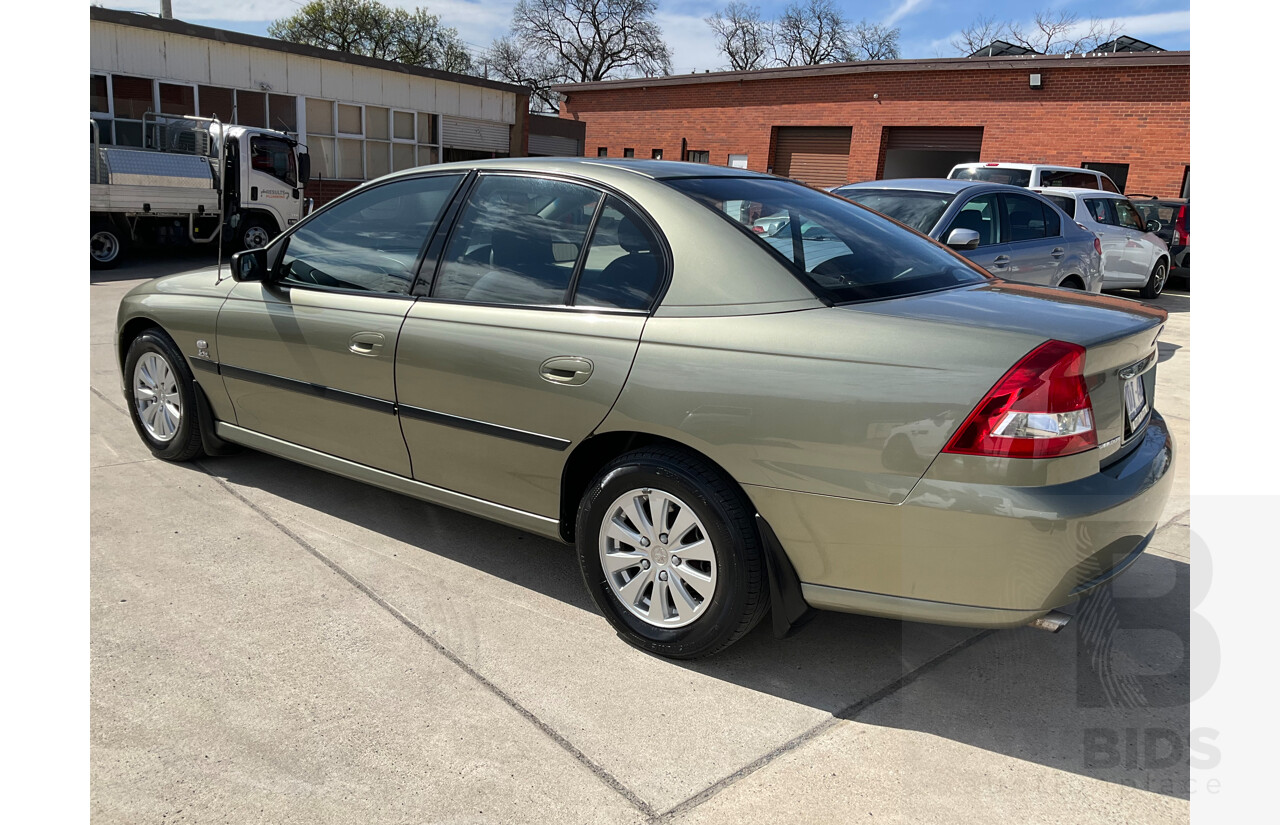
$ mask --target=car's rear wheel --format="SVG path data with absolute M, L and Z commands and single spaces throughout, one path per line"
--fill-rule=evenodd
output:
M 1155 265 L 1147 282 L 1140 290 L 1141 297 L 1145 299 L 1156 299 L 1163 291 L 1167 282 L 1167 263 L 1162 260 Z
M 738 640 L 761 620 L 768 608 L 768 590 L 762 549 L 748 502 L 728 477 L 694 456 L 678 449 L 654 448 L 627 453 L 604 467 L 588 487 L 579 510 L 576 535 L 580 567 L 587 589 L 604 615 L 627 642 L 646 651 L 673 658 L 690 659 L 713 654 Z
M 143 332 L 131 342 L 125 361 L 124 374 L 129 383 L 126 395 L 130 408 L 130 416 L 139 435 L 156 457 L 171 461 L 186 461 L 204 454 L 196 407 L 194 380 L 190 370 L 176 345 L 163 331 L 153 328 Z

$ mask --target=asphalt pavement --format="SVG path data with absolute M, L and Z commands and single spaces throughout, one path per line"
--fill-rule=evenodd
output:
M 774 640 L 768 620 L 724 654 L 689 664 L 654 658 L 624 644 L 592 606 L 568 546 L 254 452 L 176 465 L 154 460 L 126 416 L 113 340 L 115 310 L 124 292 L 147 277 L 206 265 L 203 256 L 155 257 L 91 276 L 91 806 L 93 822 L 363 823 L 402 822 L 622 823 L 937 822 L 1186 822 L 1189 818 L 1189 521 L 1190 295 L 1174 290 L 1155 302 L 1171 312 L 1161 343 L 1156 400 L 1180 444 L 1174 491 L 1149 550 L 1119 581 L 1077 607 L 1075 620 L 1058 635 L 1030 629 L 984 632 L 823 612 L 791 640 Z

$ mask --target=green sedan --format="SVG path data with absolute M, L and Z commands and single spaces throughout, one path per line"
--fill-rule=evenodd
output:
M 1167 315 L 1134 301 L 1001 281 L 930 239 L 846 200 L 783 179 L 695 163 L 548 158 L 481 161 L 425 167 L 374 180 L 329 204 L 260 249 L 241 252 L 221 269 L 156 279 L 129 292 L 118 310 L 118 341 L 124 393 L 140 436 L 158 458 L 181 461 L 247 447 L 573 544 L 586 587 L 606 619 L 632 644 L 666 657 L 695 658 L 725 649 L 771 612 L 774 632 L 786 636 L 815 608 L 981 627 L 1062 626 L 1057 610 L 1126 570 L 1147 547 L 1170 489 L 1175 445 L 1154 404 L 1156 341 Z M 760 217 L 782 215 L 790 228 L 769 235 L 753 230 Z

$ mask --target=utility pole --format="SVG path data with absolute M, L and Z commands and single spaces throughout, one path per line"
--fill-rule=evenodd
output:
M 161 19 L 173 19 L 172 4 L 172 0 L 161 0 Z

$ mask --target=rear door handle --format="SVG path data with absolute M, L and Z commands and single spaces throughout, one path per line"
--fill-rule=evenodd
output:
M 1061 258 L 1065 253 L 1065 249 L 1059 247 L 1052 250 L 1051 257 L 1057 258 Z
M 588 380 L 594 369 L 593 363 L 588 359 L 581 357 L 561 356 L 548 359 L 540 365 L 540 374 L 543 379 L 553 383 L 574 386 L 583 384 Z
M 357 355 L 372 356 L 379 355 L 385 341 L 384 334 L 373 332 L 359 332 L 351 336 L 349 343 L 349 351 Z

